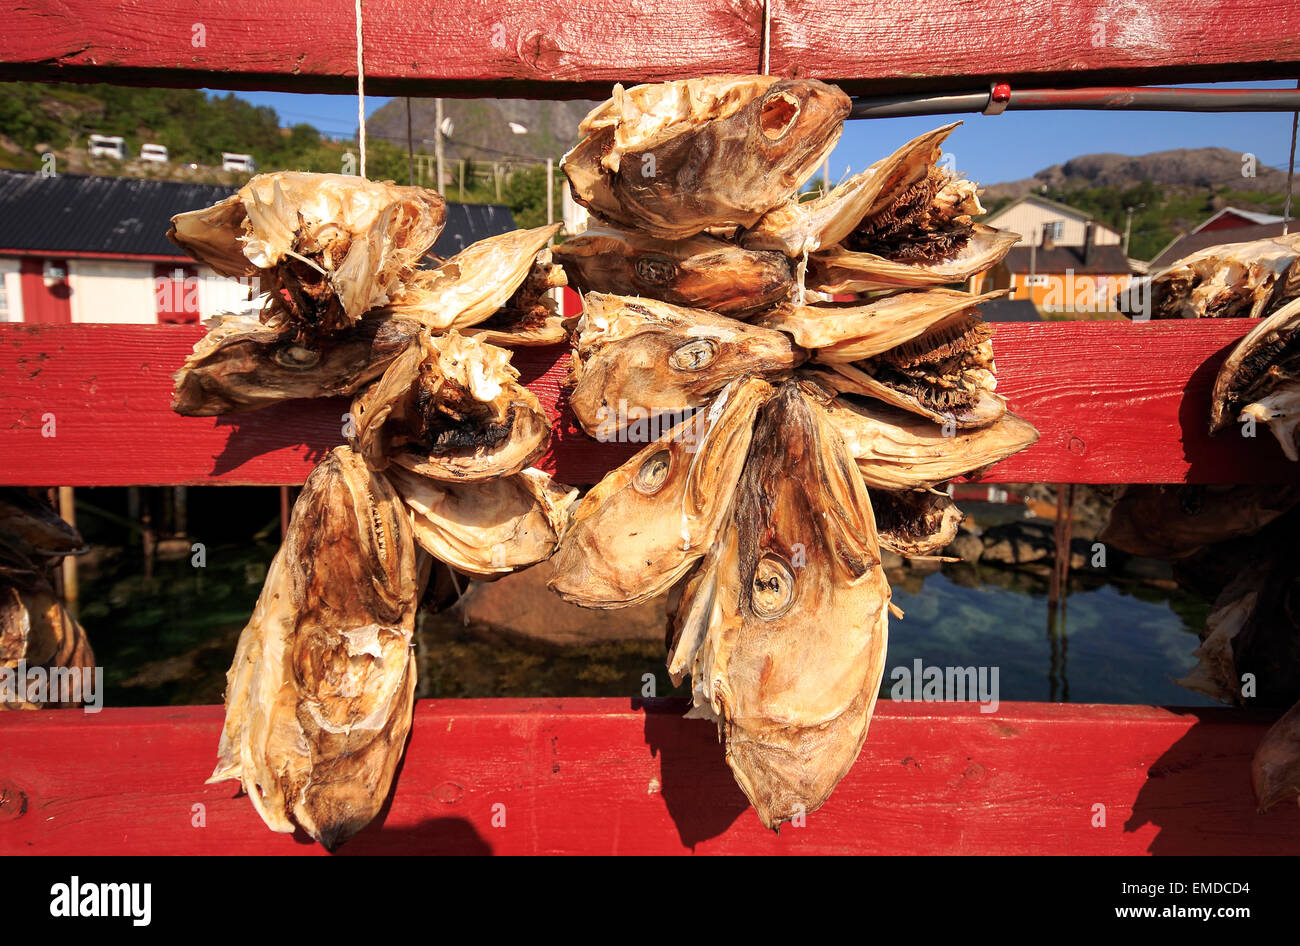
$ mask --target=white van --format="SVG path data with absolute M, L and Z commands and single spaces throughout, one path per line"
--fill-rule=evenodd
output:
M 158 163 L 164 164 L 169 163 L 169 156 L 168 149 L 164 146 L 156 144 L 142 144 L 140 149 L 139 158 L 141 161 Z
M 127 155 L 125 140 L 119 136 L 107 136 L 92 134 L 88 140 L 88 149 L 91 157 L 107 157 L 119 160 L 125 160 Z
M 222 165 L 223 171 L 235 171 L 251 173 L 256 172 L 256 164 L 251 154 L 243 154 L 223 152 L 222 157 L 223 161 Z

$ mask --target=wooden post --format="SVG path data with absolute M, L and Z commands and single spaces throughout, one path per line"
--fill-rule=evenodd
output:
M 499 203 L 502 199 L 502 186 L 501 169 L 499 163 L 493 163 L 493 173 L 495 188 L 496 201 Z
M 458 199 L 463 202 L 464 200 L 465 174 L 465 160 L 463 159 L 459 159 L 459 174 Z
M 554 164 L 553 159 L 549 158 L 546 161 L 546 191 L 547 213 L 547 223 L 548 225 L 554 222 L 554 199 L 553 195 L 554 187 Z
M 1051 701 L 1068 702 L 1069 696 L 1066 662 L 1068 643 L 1066 632 L 1066 603 L 1068 588 L 1074 484 L 1057 484 L 1057 511 L 1054 531 L 1055 549 L 1048 598 L 1048 634 L 1050 651 L 1049 692 Z
M 437 177 L 435 188 L 439 194 L 443 193 L 444 180 L 443 176 L 444 168 L 444 147 L 442 127 L 443 119 L 443 108 L 442 99 L 438 97 L 435 101 L 435 139 L 436 173 Z
M 287 535 L 287 531 L 290 517 L 290 506 L 289 495 L 290 487 L 282 485 L 280 488 L 280 522 L 281 540 L 283 541 Z
M 63 558 L 61 564 L 64 603 L 74 612 L 78 598 L 78 581 L 76 556 L 69 555 Z M 75 499 L 73 487 L 60 486 L 57 491 L 59 516 L 72 528 L 76 529 Z
M 412 126 L 412 110 L 410 96 L 405 98 L 406 106 L 407 130 L 408 156 L 408 184 L 413 186 L 415 182 L 414 160 Z

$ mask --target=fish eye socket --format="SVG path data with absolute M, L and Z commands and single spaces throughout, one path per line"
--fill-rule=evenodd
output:
M 663 486 L 667 478 L 670 466 L 670 454 L 666 451 L 659 451 L 642 464 L 634 478 L 633 485 L 640 492 L 647 495 L 652 495 Z
M 756 615 L 765 619 L 775 619 L 786 613 L 794 603 L 794 576 L 790 567 L 783 559 L 769 554 L 760 559 L 755 569 L 752 581 L 752 608 Z
M 677 269 L 676 264 L 670 259 L 660 256 L 646 256 L 637 259 L 635 263 L 635 272 L 639 279 L 646 283 L 658 286 L 668 285 L 676 275 Z
M 320 361 L 321 353 L 296 344 L 291 344 L 279 348 L 273 356 L 275 361 L 283 367 L 294 369 L 305 369 L 313 367 Z
M 699 370 L 705 368 L 717 358 L 718 352 L 718 346 L 715 340 L 708 338 L 700 338 L 682 345 L 675 349 L 670 358 L 671 367 L 681 370 Z
M 781 91 L 770 94 L 760 107 L 759 122 L 764 136 L 771 141 L 776 141 L 782 138 L 793 128 L 800 111 L 800 105 L 796 98 L 788 92 Z

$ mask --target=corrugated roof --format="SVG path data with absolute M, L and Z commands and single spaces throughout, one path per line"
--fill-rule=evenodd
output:
M 1200 232 L 1211 223 L 1223 216 L 1231 214 L 1258 225 L 1274 223 L 1279 223 L 1283 220 L 1282 216 L 1250 211 L 1232 207 L 1225 207 L 1220 210 L 1191 230 L 1192 234 Z
M 1179 259 L 1214 245 L 1251 241 L 1282 235 L 1283 222 L 1276 222 L 1267 224 L 1236 227 L 1225 229 L 1203 231 L 1189 234 L 1172 242 L 1157 256 L 1150 262 L 1150 271 L 1154 273 L 1167 267 Z
M 1035 322 L 1042 321 L 1041 314 L 1033 303 L 1028 299 L 1015 299 L 1004 297 L 984 302 L 979 305 L 980 314 L 987 322 Z
M 46 178 L 37 173 L 0 170 L 0 250 L 31 250 L 75 256 L 79 253 L 98 253 L 185 258 L 183 253 L 165 237 L 173 215 L 212 205 L 233 193 L 233 188 L 214 185 L 129 178 L 60 174 Z M 516 225 L 509 208 L 499 205 L 448 203 L 446 227 L 432 251 L 443 257 L 453 255 L 472 242 L 515 229 Z
M 1083 260 L 1083 246 L 1058 246 L 1048 249 L 1039 246 L 1035 254 L 1034 269 L 1039 274 L 1063 273 L 1070 269 L 1079 274 L 1123 274 L 1132 271 L 1129 263 L 1120 246 L 1107 244 L 1093 247 L 1092 257 L 1086 265 Z M 1007 255 L 1002 265 L 1006 265 L 1011 273 L 1030 273 L 1031 247 L 1023 246 L 1013 246 Z

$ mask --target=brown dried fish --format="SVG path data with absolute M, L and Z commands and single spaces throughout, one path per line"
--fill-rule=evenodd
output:
M 990 425 L 973 429 L 946 430 L 940 425 L 897 408 L 841 396 L 826 407 L 828 418 L 845 441 L 868 487 L 889 490 L 928 488 L 958 476 L 982 469 L 1026 448 L 1038 440 L 1039 434 L 1031 424 L 1009 411 Z
M 176 373 L 172 410 L 186 416 L 211 416 L 253 410 L 291 398 L 351 395 L 379 376 L 418 334 L 418 323 L 391 317 L 367 318 L 332 335 L 305 344 L 292 327 L 268 327 L 253 316 L 225 315 L 196 345 L 182 368 Z
M 388 482 L 345 446 L 333 450 L 308 478 L 295 505 L 284 543 L 275 557 L 250 622 L 244 630 L 227 680 L 226 719 L 220 742 L 218 764 L 209 782 L 238 779 L 264 822 L 275 832 L 292 833 L 296 824 L 330 850 L 354 835 L 375 817 L 387 797 L 411 724 L 416 668 L 410 652 L 415 614 L 430 560 L 415 548 L 409 514 Z
M 936 555 L 949 545 L 956 536 L 964 515 L 949 496 L 926 489 L 896 491 L 873 490 L 871 494 L 880 546 L 908 558 Z
M 436 337 L 425 332 L 392 363 L 378 382 L 353 401 L 354 444 L 374 470 L 384 470 L 392 463 L 436 480 L 482 480 L 519 473 L 545 451 L 550 438 L 550 423 L 537 397 L 518 383 L 518 372 L 510 363 L 510 352 L 455 333 Z
M 789 333 L 800 347 L 812 350 L 814 360 L 825 363 L 852 362 L 879 355 L 924 335 L 931 345 L 938 337 L 964 334 L 978 317 L 977 304 L 1006 295 L 1005 289 L 979 295 L 947 289 L 932 289 L 891 294 L 868 302 L 852 302 L 815 305 L 783 304 L 755 319 L 752 324 Z
M 1018 234 L 994 229 L 981 224 L 972 224 L 967 237 L 951 253 L 945 249 L 926 255 L 915 256 L 901 248 L 892 251 L 892 257 L 871 252 L 850 250 L 841 244 L 826 248 L 810 254 L 806 283 L 808 288 L 832 294 L 851 293 L 931 286 L 962 282 L 995 266 L 1020 239 Z M 933 247 L 919 240 L 915 245 L 918 253 Z
M 1098 540 L 1132 555 L 1169 560 L 1186 558 L 1211 546 L 1237 537 L 1253 535 L 1300 502 L 1300 483 L 1286 484 L 1189 484 L 1169 485 L 1129 484 L 1110 510 L 1107 522 Z
M 1256 750 L 1252 763 L 1252 781 L 1260 811 L 1264 812 L 1280 801 L 1300 798 L 1300 703 L 1296 703 L 1270 728 Z
M 465 482 L 435 481 L 392 465 L 385 474 L 412 512 L 415 541 L 426 551 L 458 571 L 488 581 L 544 560 L 553 553 L 567 523 L 570 508 L 577 497 L 577 491 L 553 482 L 549 476 L 532 467 L 512 476 Z
M 556 248 L 555 255 L 566 269 L 572 284 L 582 291 L 647 297 L 682 306 L 705 309 L 738 317 L 786 299 L 793 284 L 793 267 L 784 254 L 743 249 L 733 243 L 703 234 L 680 240 L 662 240 L 634 231 L 603 226 L 590 228 Z
M 688 581 L 676 612 L 677 635 L 668 660 L 679 683 L 683 672 L 691 673 L 695 715 L 715 719 L 726 742 L 726 760 L 764 825 L 770 828 L 819 808 L 853 764 L 865 739 L 884 669 L 890 590 L 882 569 L 870 498 L 843 443 L 820 408 L 816 389 L 787 381 L 761 411 L 735 501 L 735 512 L 700 571 Z
M 701 406 L 733 379 L 747 374 L 776 377 L 795 367 L 807 357 L 786 335 L 698 309 L 688 309 L 653 300 L 589 293 L 584 298 L 584 314 L 577 327 L 571 364 L 571 406 L 582 428 L 598 439 L 609 439 L 627 431 L 631 424 L 656 425 L 662 415 L 675 416 Z
M 263 318 L 272 325 L 290 325 L 306 340 L 347 328 L 372 309 L 388 302 L 415 273 L 415 268 L 442 231 L 446 215 L 444 200 L 436 191 L 370 181 L 354 176 L 285 171 L 255 176 L 233 196 L 211 207 L 175 216 L 167 238 L 224 276 L 258 276 L 269 303 Z
M 558 344 L 568 339 L 568 332 L 564 318 L 560 314 L 551 290 L 569 285 L 566 273 L 561 266 L 552 263 L 551 251 L 542 249 L 522 284 L 498 311 L 482 322 L 463 330 L 463 334 L 489 344 L 512 347 L 526 347 Z
M 573 512 L 571 524 L 552 560 L 554 571 L 548 587 L 567 600 L 590 608 L 618 608 L 634 605 L 666 591 L 706 553 L 730 511 L 733 493 L 749 448 L 755 413 L 771 393 L 770 384 L 752 377 L 731 383 L 708 410 L 685 420 L 609 474 L 584 497 Z
M 616 84 L 613 97 L 593 110 L 580 125 L 581 141 L 561 160 L 576 200 L 606 221 L 668 239 L 682 239 L 714 227 L 749 226 L 800 188 L 833 149 L 850 108 L 849 98 L 836 88 L 817 81 L 763 76 L 721 75 L 625 88 Z
M 1178 260 L 1163 270 L 1131 285 L 1116 300 L 1120 309 L 1135 317 L 1146 315 L 1155 319 L 1196 318 L 1264 317 L 1300 295 L 1300 233 L 1252 241 L 1215 245 Z
M 94 670 L 95 659 L 84 628 L 66 611 L 51 588 L 42 583 L 23 590 L 11 585 L 0 586 L 0 710 L 37 710 L 47 708 L 69 708 L 83 705 L 86 697 L 84 671 Z M 44 700 L 31 689 L 44 683 Z M 28 674 L 38 668 L 43 671 L 39 682 Z M 61 694 L 71 696 L 69 701 L 60 701 Z
M 1249 332 L 1237 345 L 1221 367 L 1212 390 L 1210 430 L 1211 435 L 1223 430 L 1235 421 L 1264 423 L 1269 427 L 1289 460 L 1300 460 L 1300 313 L 1300 297 L 1279 309 Z

